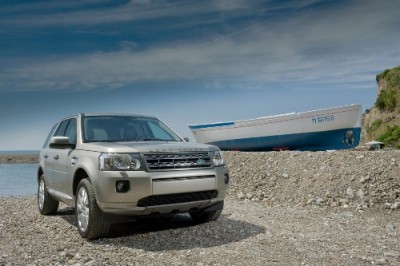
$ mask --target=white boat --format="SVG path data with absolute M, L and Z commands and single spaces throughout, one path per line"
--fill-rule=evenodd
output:
M 350 105 L 304 112 L 299 112 L 263 117 L 247 120 L 214 123 L 208 124 L 194 124 L 189 126 L 197 142 L 216 145 L 222 150 L 255 151 L 288 150 L 305 150 L 314 151 L 327 150 L 348 149 L 356 147 L 359 143 L 361 131 L 361 105 Z

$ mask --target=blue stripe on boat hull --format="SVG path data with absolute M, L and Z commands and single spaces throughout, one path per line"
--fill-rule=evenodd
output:
M 360 140 L 361 128 L 348 128 L 321 132 L 312 132 L 273 136 L 249 138 L 219 141 L 207 143 L 218 146 L 222 150 L 256 151 L 267 151 L 285 149 L 291 150 L 312 151 L 322 151 L 327 150 L 348 149 L 358 146 Z
M 189 125 L 189 128 L 192 129 L 199 129 L 208 128 L 217 127 L 226 126 L 230 126 L 234 125 L 234 122 L 222 122 L 220 123 L 207 124 L 201 125 Z

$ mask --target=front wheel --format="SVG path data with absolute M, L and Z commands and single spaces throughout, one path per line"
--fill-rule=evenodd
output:
M 40 213 L 44 215 L 47 215 L 54 214 L 57 210 L 60 202 L 52 198 L 52 196 L 48 193 L 46 184 L 44 176 L 43 175 L 39 178 L 38 187 L 38 208 Z
M 75 210 L 78 230 L 80 234 L 83 238 L 90 239 L 95 239 L 107 235 L 110 227 L 110 225 L 104 221 L 104 218 L 102 212 L 98 206 L 97 203 L 93 187 L 88 179 L 84 179 L 79 182 L 77 189 L 76 202 Z

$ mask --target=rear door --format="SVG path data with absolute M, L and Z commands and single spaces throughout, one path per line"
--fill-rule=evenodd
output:
M 50 140 L 57 128 L 58 128 L 59 124 L 55 124 L 52 128 L 40 153 L 40 159 L 43 163 L 43 169 L 47 187 L 52 188 L 53 188 L 53 167 L 52 150 L 53 149 L 49 148 Z

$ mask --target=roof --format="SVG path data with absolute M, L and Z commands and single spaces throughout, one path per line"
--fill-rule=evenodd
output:
M 145 115 L 134 114 L 128 113 L 114 113 L 110 112 L 112 113 L 81 113 L 82 116 L 131 116 L 136 117 L 151 118 L 155 118 L 157 117 Z

